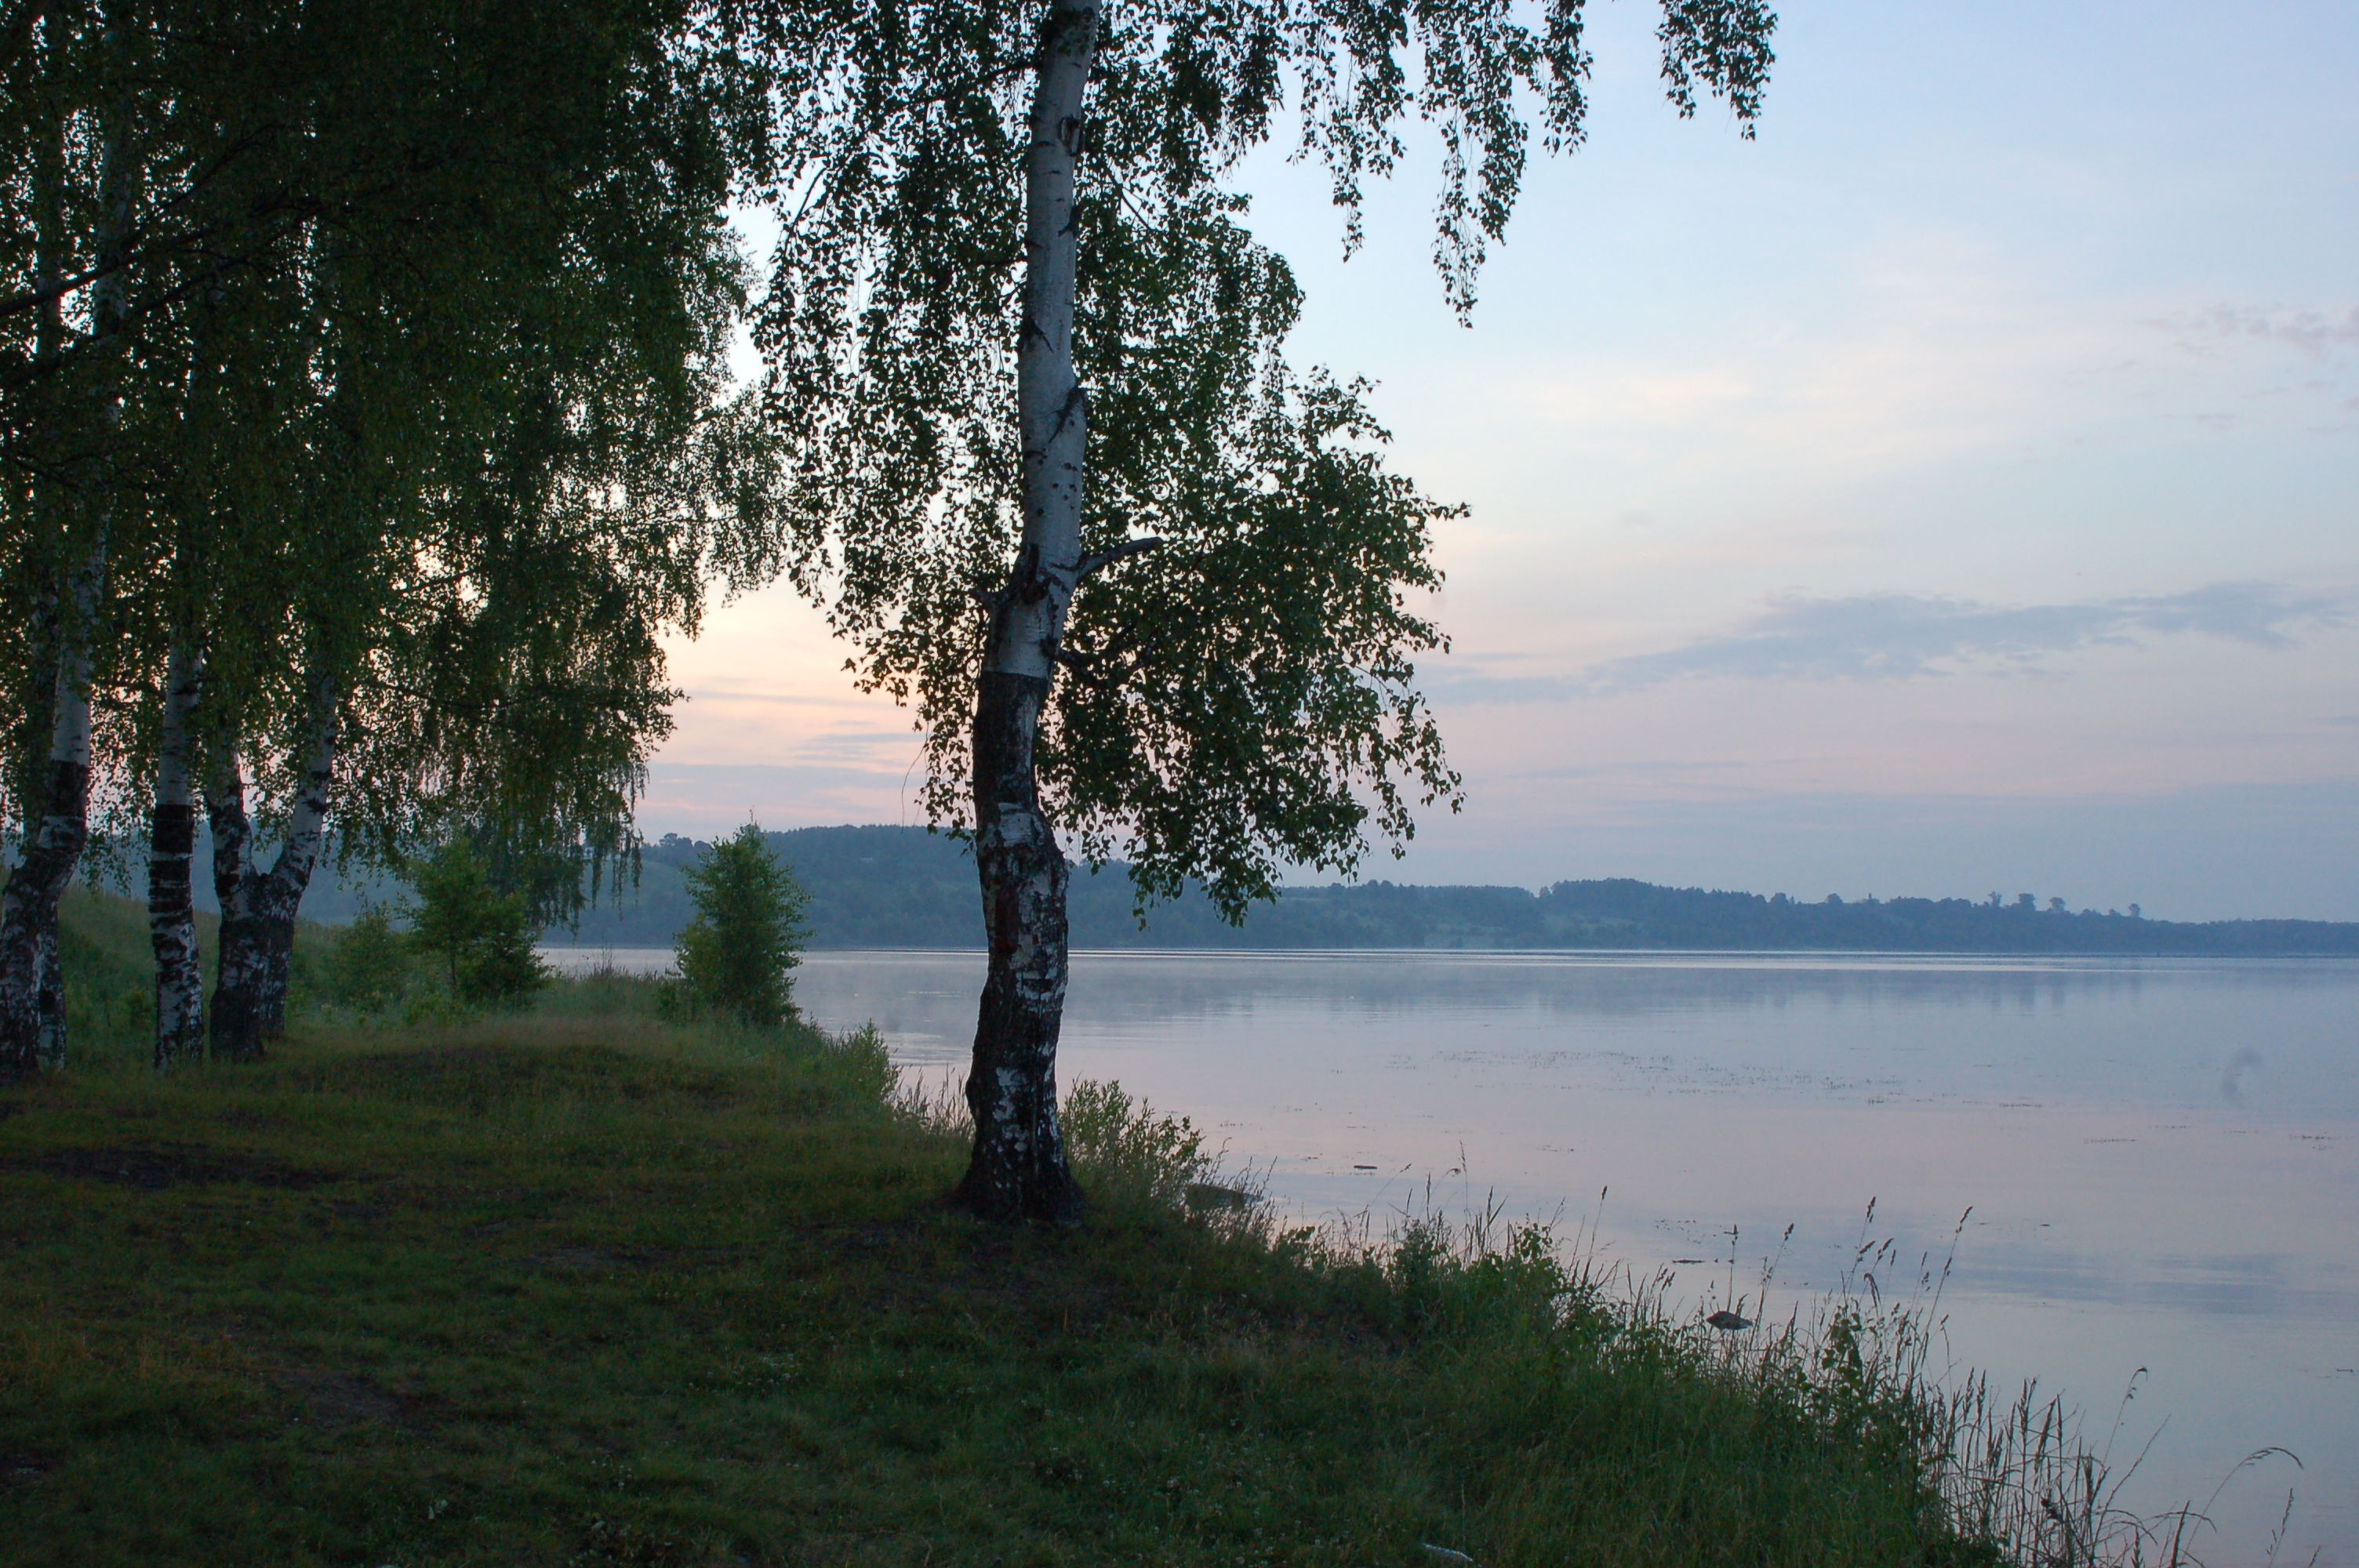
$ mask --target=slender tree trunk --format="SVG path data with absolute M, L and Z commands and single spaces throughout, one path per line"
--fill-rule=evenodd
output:
M 54 561 L 38 574 L 41 578 L 28 629 L 27 708 L 22 752 L 10 758 L 12 792 L 23 815 L 22 837 L 28 841 L 35 832 L 46 801 L 48 761 L 52 748 L 59 641 L 59 580 L 63 572 Z M 59 481 L 61 449 L 56 372 L 66 340 L 61 296 L 51 291 L 37 308 L 33 377 L 27 391 L 34 410 L 33 465 L 29 486 L 33 524 L 43 553 L 61 547 L 69 532 Z M 37 247 L 34 285 L 43 290 L 57 290 L 69 264 L 62 205 L 64 176 L 63 114 L 51 91 L 42 104 L 45 116 L 34 152 L 33 210 Z M 61 20 L 52 14 L 40 23 L 44 61 L 54 61 Z
M 37 893 L 33 885 L 47 871 L 34 873 L 18 897 L 13 868 L 8 891 L 0 896 L 0 1080 L 27 1075 L 38 1066 L 44 1039 L 56 1032 L 42 1025 L 45 1016 L 63 1016 L 62 985 L 57 964 L 54 903 Z M 29 851 L 38 842 L 53 795 L 62 641 L 56 573 L 52 571 L 36 606 L 32 628 L 27 744 L 12 784 L 22 812 L 19 851 Z M 37 316 L 33 395 L 40 400 L 32 491 L 35 526 L 49 549 L 62 545 L 69 532 L 58 475 L 60 449 L 55 369 L 66 340 L 61 296 L 50 294 Z M 35 156 L 34 219 L 37 228 L 36 285 L 54 289 L 67 268 L 67 244 L 62 206 L 64 157 L 62 112 L 52 92 Z M 55 59 L 59 22 L 53 16 L 42 22 L 45 53 Z
M 78 764 L 52 762 L 49 806 L 21 854 L 0 901 L 0 1082 L 23 1080 L 62 1065 L 64 1042 L 63 995 L 57 953 L 57 902 L 71 879 L 84 837 L 80 814 L 70 809 L 87 784 L 87 762 Z
M 89 622 L 95 610 L 97 565 L 92 561 L 76 577 L 74 627 L 65 632 L 56 683 L 55 714 L 42 808 L 37 823 L 28 821 L 18 860 L 0 898 L 0 1079 L 19 1079 L 62 1065 L 65 1048 L 63 994 L 57 956 L 58 903 L 70 882 L 87 838 L 87 804 L 91 758 Z
M 60 459 L 53 402 L 43 418 L 37 490 L 44 545 L 71 581 L 48 626 L 55 668 L 35 676 L 50 692 L 48 752 L 28 794 L 17 861 L 0 897 L 0 1081 L 62 1066 L 66 1045 L 64 994 L 58 949 L 58 905 L 86 842 L 91 745 L 92 655 L 104 581 L 107 514 L 101 510 L 94 538 L 77 558 L 69 539 L 73 533 L 54 470 Z M 53 94 L 36 161 L 37 272 L 50 285 L 62 276 L 69 249 L 62 213 L 63 123 Z M 111 434 L 120 425 L 120 403 L 110 357 L 121 332 L 125 289 L 118 271 L 92 284 L 91 301 L 100 428 Z M 119 116 L 105 146 L 101 176 L 101 217 L 96 258 L 102 267 L 120 266 L 130 224 L 130 196 L 125 127 Z M 53 297 L 44 304 L 36 323 L 36 359 L 41 364 L 40 396 L 55 400 L 50 376 L 66 339 L 60 301 Z M 56 18 L 44 21 L 44 44 L 54 54 Z M 110 476 L 102 473 L 95 488 L 104 495 Z
M 73 876 L 87 838 L 87 811 L 92 754 L 92 648 L 103 594 L 106 520 L 102 516 L 98 537 L 76 568 L 55 624 L 55 670 L 50 704 L 50 745 L 39 783 L 38 813 L 28 810 L 17 862 L 0 898 L 0 1080 L 62 1067 L 67 1042 L 65 1001 L 58 946 L 59 903 Z
M 27 736 L 39 738 L 18 762 L 13 790 L 22 810 L 18 849 L 36 842 L 51 797 L 51 762 L 56 741 L 56 696 L 60 684 L 56 595 L 47 594 L 36 611 L 31 684 L 38 697 L 27 716 Z M 62 982 L 56 958 L 56 922 L 39 899 L 34 899 L 20 916 L 20 927 L 11 929 L 0 914 L 0 965 L 5 965 L 8 955 L 17 955 L 30 980 L 35 1036 L 44 1034 L 39 1018 L 63 1015 Z M 0 1065 L 0 1079 L 13 1074 Z M 12 1000 L 5 1007 L 26 1005 Z
M 191 718 L 202 687 L 202 657 L 184 643 L 175 642 L 168 660 L 161 740 L 153 812 L 148 874 L 149 925 L 156 962 L 156 1014 L 155 1065 L 159 1070 L 202 1055 L 205 1041 L 202 975 L 190 892 L 195 826 L 190 777 Z
M 212 838 L 212 872 L 220 910 L 216 984 L 209 1018 L 212 1053 L 216 1060 L 245 1059 L 260 1055 L 262 1048 L 255 1007 L 261 947 L 256 913 L 260 879 L 251 869 L 251 824 L 246 811 L 241 762 L 234 748 L 223 744 L 213 760 L 214 775 L 207 792 L 208 816 Z
M 977 862 L 989 943 L 989 963 L 966 1094 L 975 1126 L 974 1150 L 959 1195 L 974 1211 L 993 1218 L 1075 1220 L 1082 1206 L 1058 1126 L 1055 1056 L 1068 979 L 1067 864 L 1038 796 L 1035 749 L 1072 596 L 1082 575 L 1081 535 L 1087 408 L 1071 356 L 1078 243 L 1073 222 L 1076 164 L 1083 144 L 1084 103 L 1100 17 L 1098 0 L 1057 0 L 1044 26 L 1027 156 L 1025 306 L 1018 347 L 1018 398 L 1025 537 L 1006 587 L 996 596 L 978 695 L 973 749 Z
M 256 1018 L 263 1039 L 276 1039 L 284 1033 L 296 919 L 322 847 L 336 749 L 334 689 L 323 681 L 316 687 L 312 745 L 288 824 L 287 838 L 267 876 L 262 903 L 265 942 L 256 996 Z
M 215 1060 L 255 1060 L 264 1056 L 267 1043 L 284 1033 L 296 916 L 322 842 L 335 752 L 334 689 L 323 680 L 315 688 L 313 743 L 288 820 L 286 840 L 267 872 L 252 864 L 252 830 L 245 807 L 243 777 L 234 751 L 224 746 L 209 799 L 209 817 L 214 841 L 214 881 L 222 910 L 217 981 L 211 1015 L 212 1048 Z

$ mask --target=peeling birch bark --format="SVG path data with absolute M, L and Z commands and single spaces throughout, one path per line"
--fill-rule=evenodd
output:
M 1074 220 L 1075 172 L 1084 136 L 1084 103 L 1101 14 L 1097 0 L 1056 0 L 1044 27 L 1027 149 L 1025 304 L 1017 355 L 1017 408 L 1022 453 L 1023 544 L 1006 587 L 996 597 L 978 694 L 973 746 L 976 857 L 990 955 L 966 1095 L 976 1133 L 960 1198 L 979 1214 L 999 1219 L 1077 1220 L 1082 1201 L 1066 1159 L 1057 1112 L 1055 1059 L 1068 978 L 1067 863 L 1039 799 L 1034 750 L 1082 561 L 1081 533 L 1088 406 L 1071 355 L 1078 249 Z
M 191 893 L 194 824 L 190 768 L 191 718 L 202 687 L 202 657 L 186 644 L 175 642 L 168 660 L 148 870 L 148 914 L 156 968 L 155 1066 L 159 1070 L 201 1056 L 205 1044 L 203 984 Z
M 335 752 L 335 713 L 332 687 L 322 681 L 315 689 L 313 742 L 289 816 L 286 840 L 267 871 L 255 868 L 242 772 L 234 751 L 225 747 L 208 796 L 209 818 L 214 840 L 213 877 L 222 912 L 218 975 L 209 1026 L 215 1060 L 255 1060 L 265 1055 L 267 1043 L 283 1035 L 296 916 L 322 844 Z

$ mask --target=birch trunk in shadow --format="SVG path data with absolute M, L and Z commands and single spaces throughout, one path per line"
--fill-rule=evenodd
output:
M 22 1079 L 62 1065 L 66 1044 L 62 987 L 57 955 L 58 907 L 87 839 L 87 805 L 90 771 L 90 661 L 87 638 L 70 635 L 57 677 L 56 715 L 41 811 L 36 822 L 28 822 L 17 862 L 0 898 L 0 1079 Z
M 201 690 L 203 659 L 184 643 L 175 642 L 168 660 L 148 866 L 148 916 L 156 968 L 155 1065 L 160 1070 L 201 1056 L 205 1045 L 203 981 L 190 889 L 195 823 L 190 778 L 191 718 Z
M 256 1060 L 265 1054 L 268 1042 L 283 1035 L 296 916 L 321 847 L 335 753 L 335 719 L 332 689 L 323 682 L 315 690 L 313 741 L 280 849 L 267 871 L 255 868 L 242 771 L 234 750 L 224 746 L 207 804 L 213 839 L 213 877 L 221 909 L 218 977 L 210 1018 L 211 1046 L 215 1060 Z

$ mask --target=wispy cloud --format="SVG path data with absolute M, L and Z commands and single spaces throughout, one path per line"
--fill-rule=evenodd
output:
M 2089 646 L 2133 644 L 2140 634 L 2201 633 L 2271 649 L 2294 646 L 2293 628 L 2343 623 L 2343 606 L 2332 599 L 2290 597 L 2276 584 L 2229 581 L 2177 595 L 2012 608 L 1938 596 L 1890 594 L 1827 599 L 1777 597 L 1763 614 L 1732 633 L 1701 638 L 1684 646 L 1592 665 L 1582 683 L 1593 688 L 1628 688 L 1690 676 L 1727 676 L 1761 679 L 1904 679 L 1948 673 L 1956 665 L 1985 660 L 2021 665 Z
M 2151 320 L 2148 325 L 2172 334 L 2183 347 L 2201 354 L 2221 341 L 2265 341 L 2290 347 L 2314 359 L 2326 359 L 2334 349 L 2359 344 L 2359 306 L 2339 320 L 2321 311 L 2254 308 L 2218 305 L 2205 310 L 2182 312 Z
M 2043 660 L 2091 647 L 2134 645 L 2143 637 L 2198 633 L 2271 650 L 2294 647 L 2298 629 L 2344 625 L 2346 606 L 2338 599 L 2291 595 L 2280 585 L 2251 581 L 2217 583 L 2180 594 L 2032 606 L 2003 606 L 1949 597 L 1895 593 L 1833 598 L 1775 596 L 1762 613 L 1731 632 L 1701 637 L 1678 647 L 1592 665 L 1577 677 L 1444 676 L 1432 687 L 1462 699 L 1506 701 L 1627 690 L 1688 677 L 1802 681 L 1885 681 L 1943 676 L 1980 663 L 2036 672 Z

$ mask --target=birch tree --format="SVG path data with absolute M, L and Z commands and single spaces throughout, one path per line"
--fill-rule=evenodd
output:
M 36 154 L 6 173 L 31 179 L 40 230 L 29 275 L 17 244 L 0 252 L 10 289 L 0 299 L 0 450 L 8 480 L 9 592 L 35 606 L 29 680 L 11 694 L 23 753 L 50 732 L 48 778 L 19 767 L 13 795 L 26 823 L 0 925 L 0 976 L 37 975 L 35 988 L 0 982 L 0 1037 L 38 1033 L 37 1049 L 0 1049 L 0 1071 L 21 1073 L 61 1060 L 64 1044 L 55 956 L 56 898 L 74 873 L 94 806 L 148 838 L 151 937 L 157 959 L 157 1064 L 202 1049 L 201 973 L 189 891 L 202 679 L 212 633 L 202 608 L 236 550 L 213 550 L 223 530 L 207 505 L 223 492 L 254 492 L 271 455 L 269 422 L 223 431 L 217 384 L 242 382 L 283 406 L 303 381 L 300 366 L 257 364 L 252 345 L 283 348 L 300 321 L 214 320 L 227 284 L 273 269 L 317 211 L 326 186 L 285 155 L 300 127 L 274 123 L 272 82 L 298 74 L 273 32 L 288 11 L 259 6 L 228 18 L 199 5 L 66 1 L 32 8 L 27 27 L 0 39 L 12 92 Z M 149 810 L 135 810 L 127 795 L 142 777 L 154 784 Z M 223 374 L 219 349 L 238 344 L 244 362 Z M 29 356 L 18 324 L 37 320 Z
M 251 1009 L 257 934 L 249 886 L 223 887 L 218 836 L 214 882 L 222 911 L 215 1008 L 206 1009 L 193 907 L 195 830 L 200 806 L 217 816 L 224 766 L 234 774 L 240 723 L 277 685 L 284 643 L 306 638 L 302 607 L 289 602 L 268 566 L 293 487 L 304 473 L 300 417 L 313 395 L 316 313 L 302 297 L 299 247 L 266 262 L 201 276 L 187 304 L 152 325 L 145 349 L 152 359 L 172 358 L 181 373 L 152 392 L 150 455 L 142 465 L 168 556 L 150 591 L 123 607 L 124 641 L 146 655 L 124 672 L 132 733 L 114 782 L 118 819 L 147 805 L 147 890 L 155 974 L 157 1067 L 199 1058 Z M 318 838 L 318 823 L 290 834 L 282 862 L 306 864 Z M 366 603 L 365 584 L 348 579 L 337 586 L 346 604 Z M 233 843 L 242 852 L 246 841 L 241 789 Z M 201 193 L 201 215 L 223 195 Z
M 54 908 L 87 833 L 93 689 L 114 814 L 147 836 L 160 1065 L 206 1033 L 187 885 L 196 793 L 213 821 L 223 953 L 210 1032 L 217 1054 L 251 1055 L 281 1023 L 295 909 L 321 852 L 340 775 L 364 850 L 495 806 L 516 835 L 621 844 L 646 752 L 666 727 L 659 633 L 695 615 L 707 563 L 732 558 L 731 505 L 764 498 L 730 466 L 760 454 L 712 405 L 741 274 L 721 212 L 739 140 L 767 135 L 763 105 L 733 106 L 731 78 L 689 59 L 686 12 L 660 4 L 473 5 L 326 0 L 241 7 L 69 1 L 11 14 L 0 48 L 16 124 L 0 174 L 41 221 L 0 248 L 0 459 L 5 459 L 6 585 L 36 675 L 8 694 L 19 750 L 13 795 L 28 819 L 0 929 L 0 1061 L 8 1073 L 56 1059 L 55 1007 Z M 112 420 L 64 419 L 107 384 Z
M 1409 120 L 1433 127 L 1442 150 L 1432 254 L 1451 308 L 1470 312 L 1486 246 L 1502 238 L 1533 137 L 1567 151 L 1585 135 L 1589 64 L 1582 0 L 1552 0 L 1532 14 L 1484 0 L 1253 0 L 1202 7 L 1153 0 L 938 0 L 818 12 L 752 8 L 776 54 L 810 74 L 784 104 L 772 198 L 782 229 L 759 324 L 772 416 L 792 444 L 784 565 L 853 643 L 858 680 L 915 704 L 929 762 L 928 809 L 973 841 L 990 956 L 966 1092 L 977 1131 L 962 1197 L 984 1216 L 1069 1219 L 1080 1209 L 1056 1118 L 1055 1054 L 1067 984 L 1067 841 L 1093 861 L 1125 853 L 1143 901 L 1200 878 L 1231 919 L 1272 892 L 1284 863 L 1351 873 L 1375 841 L 1399 850 L 1419 808 L 1457 802 L 1458 781 L 1415 684 L 1415 660 L 1447 644 L 1414 602 L 1440 583 L 1430 529 L 1451 512 L 1387 469 L 1364 384 L 1291 369 L 1282 350 L 1300 301 L 1286 263 L 1251 237 L 1239 168 L 1290 110 L 1301 155 L 1324 163 L 1353 246 L 1364 182 L 1393 172 Z M 1682 115 L 1716 94 L 1749 136 L 1767 76 L 1773 18 L 1758 0 L 1664 0 L 1658 37 L 1668 96 Z
M 463 827 L 523 851 L 603 860 L 624 849 L 647 752 L 669 729 L 660 636 L 695 622 L 708 568 L 728 568 L 739 506 L 765 493 L 735 475 L 762 454 L 723 403 L 727 332 L 743 300 L 742 269 L 721 211 L 730 169 L 723 113 L 677 51 L 678 15 L 620 5 L 604 38 L 577 6 L 559 27 L 423 27 L 397 71 L 377 67 L 375 92 L 432 150 L 433 178 L 407 182 L 397 209 L 332 228 L 311 287 L 328 383 L 299 444 L 305 480 L 291 498 L 279 569 L 302 647 L 281 654 L 280 702 L 236 729 L 254 743 L 218 749 L 211 806 L 224 927 L 212 1038 L 217 1055 L 251 1056 L 283 1025 L 295 911 L 322 847 L 332 793 L 341 795 L 342 855 L 386 866 Z M 278 850 L 266 868 L 253 859 L 243 789 L 246 763 L 275 776 Z

